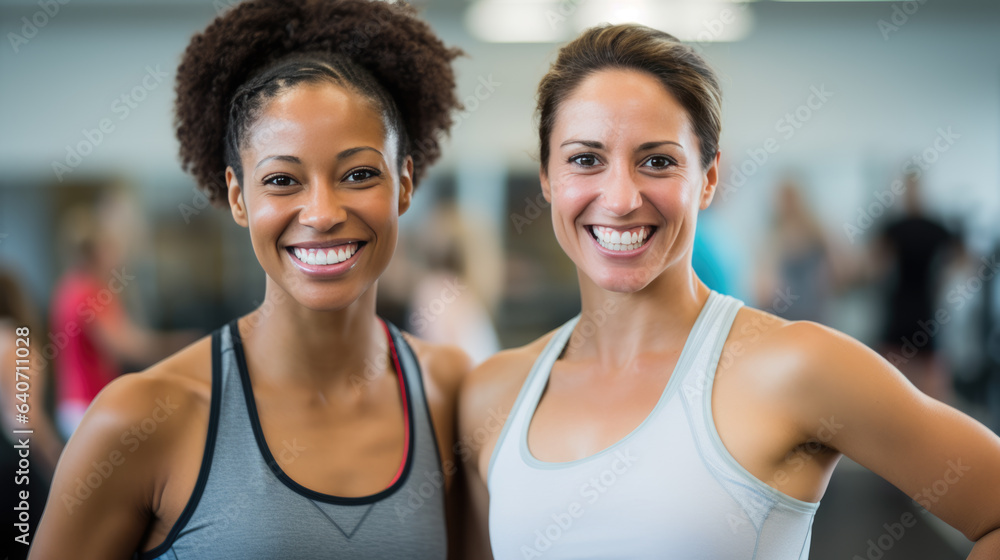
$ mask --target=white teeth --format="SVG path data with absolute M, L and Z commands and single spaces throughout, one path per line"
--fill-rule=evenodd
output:
M 356 242 L 328 249 L 305 249 L 294 247 L 292 252 L 297 259 L 307 264 L 314 265 L 331 265 L 346 261 L 356 253 L 360 245 Z
M 606 249 L 616 251 L 630 251 L 640 248 L 645 242 L 648 237 L 648 231 L 645 226 L 641 227 L 636 231 L 631 231 L 621 232 L 608 227 L 598 226 L 592 226 L 591 229 L 599 244 Z

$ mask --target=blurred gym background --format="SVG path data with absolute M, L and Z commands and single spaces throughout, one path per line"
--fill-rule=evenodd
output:
M 575 271 L 554 240 L 547 208 L 538 193 L 534 90 L 561 43 L 596 22 L 636 21 L 670 32 L 695 46 L 716 68 L 723 82 L 722 182 L 713 206 L 701 215 L 694 259 L 699 274 L 711 287 L 791 319 L 815 320 L 844 331 L 888 356 L 922 389 L 1000 430 L 1000 54 L 1000 4 L 987 0 L 848 1 L 420 0 L 414 3 L 443 39 L 468 53 L 456 63 L 464 111 L 456 114 L 452 136 L 407 213 L 396 258 L 380 284 L 380 313 L 425 337 L 459 342 L 477 358 L 532 340 L 579 311 Z M 104 333 L 111 372 L 140 370 L 183 342 L 252 309 L 262 301 L 264 281 L 247 236 L 226 211 L 212 208 L 179 167 L 172 125 L 173 79 L 188 39 L 236 0 L 2 0 L 0 9 L 0 266 L 8 329 L 19 320 L 33 323 L 33 350 L 43 357 L 53 411 L 62 391 L 57 366 L 68 320 L 85 329 L 111 307 L 121 328 Z M 897 490 L 846 459 L 841 463 L 817 515 L 810 558 L 963 559 L 971 545 Z M 104 271 L 98 299 L 68 318 L 57 308 L 67 286 L 86 266 Z M 892 529 L 909 513 L 917 522 L 900 534 Z M 49 468 L 40 457 L 39 485 Z M 58 454 L 58 437 L 53 438 L 48 455 Z M 60 419 L 53 415 L 51 432 L 60 431 Z M 6 382 L 10 364 L 0 364 Z

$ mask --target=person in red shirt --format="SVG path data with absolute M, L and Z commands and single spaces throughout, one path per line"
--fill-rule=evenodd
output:
M 80 206 L 69 211 L 65 223 L 64 240 L 72 255 L 72 263 L 54 290 L 50 312 L 50 338 L 57 350 L 54 357 L 57 389 L 57 422 L 63 436 L 69 438 L 91 402 L 105 385 L 122 373 L 121 362 L 146 365 L 169 354 L 194 339 L 194 334 L 185 331 L 158 333 L 145 328 L 131 320 L 120 301 L 120 295 L 134 278 L 128 271 L 126 264 L 126 241 L 131 235 L 121 230 L 123 226 L 128 230 L 128 199 L 119 192 L 103 197 L 96 206 Z

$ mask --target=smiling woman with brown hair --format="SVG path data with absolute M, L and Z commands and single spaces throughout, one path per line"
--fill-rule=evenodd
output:
M 970 559 L 1000 559 L 1000 440 L 977 421 L 920 393 L 889 363 L 857 341 L 816 323 L 787 321 L 710 290 L 692 271 L 691 253 L 698 214 L 711 204 L 719 180 L 721 93 L 715 74 L 698 54 L 669 35 L 637 24 L 591 28 L 564 48 L 539 87 L 540 180 L 558 242 L 577 268 L 583 312 L 554 332 L 526 346 L 501 353 L 484 363 L 463 384 L 459 421 L 461 438 L 483 438 L 476 433 L 499 411 L 510 414 L 468 459 L 479 534 L 487 534 L 497 559 L 642 558 L 803 560 L 808 557 L 812 520 L 839 457 L 847 456 L 882 476 L 977 543 Z
M 438 137 L 447 132 L 456 103 L 451 62 L 455 56 L 407 6 L 364 0 L 255 0 L 238 5 L 193 38 L 178 70 L 177 129 L 183 163 L 216 204 L 228 204 L 235 222 L 248 229 L 251 245 L 266 275 L 265 300 L 256 310 L 144 372 L 116 380 L 99 395 L 63 454 L 32 553 L 33 558 L 400 558 L 445 558 L 444 490 L 450 483 L 452 423 L 458 383 L 469 363 L 459 350 L 417 342 L 375 316 L 376 284 L 395 250 L 399 215 L 406 211 L 417 183 L 439 154 Z M 416 492 L 424 499 L 417 510 L 411 503 Z

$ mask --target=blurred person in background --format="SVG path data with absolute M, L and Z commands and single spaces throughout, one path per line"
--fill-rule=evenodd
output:
M 916 390 L 893 365 L 856 340 L 815 322 L 786 320 L 709 289 L 692 270 L 691 255 L 699 213 L 712 203 L 719 180 L 722 93 L 715 72 L 693 48 L 660 31 L 634 24 L 592 27 L 563 48 L 538 87 L 540 181 L 560 246 L 577 267 L 582 311 L 560 328 L 527 345 L 499 353 L 476 369 L 462 385 L 459 440 L 483 443 L 466 455 L 473 508 L 471 534 L 487 538 L 496 560 L 535 558 L 765 558 L 769 560 L 804 560 L 809 554 L 813 519 L 837 463 L 844 455 L 878 474 L 975 542 L 970 560 L 1000 559 L 1000 439 L 976 420 Z M 486 546 L 474 557 L 487 557 Z
M 445 504 L 454 478 L 454 419 L 459 382 L 470 366 L 462 350 L 410 338 L 375 314 L 378 282 L 396 248 L 400 215 L 408 210 L 415 188 L 438 157 L 458 105 L 452 61 L 461 51 L 447 47 L 409 5 L 368 0 L 251 0 L 233 6 L 190 40 L 177 71 L 175 120 L 182 164 L 216 206 L 228 205 L 233 220 L 244 229 L 266 279 L 263 304 L 141 373 L 120 377 L 100 393 L 61 457 L 50 498 L 30 553 L 33 559 L 94 558 L 273 560 L 277 558 L 447 558 L 449 536 Z M 110 462 L 113 474 L 79 498 L 76 485 Z
M 143 368 L 195 340 L 196 334 L 190 331 L 158 332 L 147 328 L 131 319 L 123 303 L 121 294 L 135 278 L 127 265 L 132 245 L 140 234 L 137 230 L 133 204 L 123 189 L 115 188 L 104 192 L 95 203 L 72 207 L 67 212 L 62 225 L 63 246 L 68 252 L 69 267 L 59 281 L 52 296 L 50 314 L 50 337 L 58 349 L 55 361 L 58 426 L 64 438 L 69 438 L 81 420 L 87 408 L 103 387 L 121 374 L 123 365 Z
M 911 380 L 917 388 L 934 398 L 946 402 L 952 402 L 951 379 L 944 361 L 939 353 L 938 330 L 927 326 L 936 322 L 942 288 L 943 273 L 962 251 L 961 240 L 938 221 L 926 213 L 922 199 L 919 172 L 914 170 L 905 174 L 902 215 L 885 223 L 874 241 L 874 256 L 876 269 L 881 270 L 885 293 L 883 319 L 880 346 L 883 354 Z
M 490 311 L 498 296 L 500 286 L 495 282 L 483 283 L 481 279 L 502 279 L 500 272 L 499 241 L 493 238 L 488 230 L 476 228 L 473 221 L 462 217 L 453 203 L 447 202 L 436 206 L 427 220 L 427 225 L 416 232 L 414 255 L 426 264 L 426 270 L 419 275 L 410 300 L 411 308 L 408 321 L 418 336 L 432 342 L 455 344 L 467 352 L 477 365 L 501 349 Z M 484 274 L 474 275 L 473 270 Z
M 805 320 L 825 322 L 827 315 L 827 307 L 837 286 L 840 270 L 834 260 L 835 253 L 819 219 L 810 208 L 798 183 L 793 177 L 787 176 L 778 187 L 772 226 L 758 261 L 760 272 L 757 279 L 756 298 L 759 306 L 787 320 Z
M 0 266 L 0 426 L 3 430 L 2 472 L 11 477 L 4 486 L 4 509 L 8 516 L 21 501 L 20 491 L 28 491 L 29 512 L 39 512 L 44 506 L 49 486 L 63 443 L 56 431 L 47 408 L 49 385 L 49 372 L 44 368 L 40 355 L 44 335 L 34 309 L 13 273 Z M 3 531 L 4 539 L 0 554 L 23 554 L 23 546 L 13 540 L 22 533 L 15 532 L 13 524 L 5 523 Z M 24 477 L 16 475 L 21 458 L 27 458 L 29 466 Z M 20 444 L 19 439 L 27 438 L 30 444 L 27 448 Z M 31 434 L 15 434 L 13 430 L 31 430 Z M 24 423 L 17 421 L 21 413 L 28 418 Z M 28 538 L 30 543 L 35 524 L 29 523 L 32 528 Z M 18 355 L 18 348 L 26 349 Z M 26 351 L 29 358 L 21 358 Z

